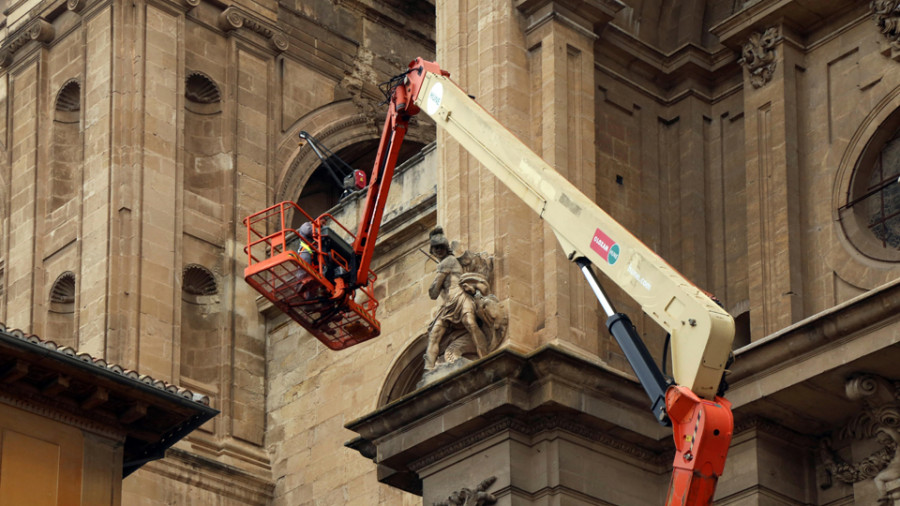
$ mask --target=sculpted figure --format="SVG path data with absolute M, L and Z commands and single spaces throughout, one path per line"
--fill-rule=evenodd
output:
M 877 438 L 879 442 L 889 448 L 893 449 L 894 455 L 886 467 L 873 478 L 877 489 L 881 494 L 883 501 L 892 504 L 894 503 L 893 498 L 889 497 L 889 493 L 887 489 L 887 484 L 892 481 L 900 479 L 900 432 L 891 427 L 886 426 L 882 426 L 877 429 Z
M 440 299 L 441 305 L 428 331 L 428 342 L 425 355 L 425 371 L 433 370 L 439 361 L 450 363 L 467 354 L 475 354 L 480 358 L 499 346 L 505 334 L 507 322 L 506 312 L 495 296 L 489 294 L 490 288 L 488 280 L 492 266 L 485 256 L 467 251 L 458 258 L 453 255 L 450 244 L 439 226 L 430 233 L 430 251 L 438 261 L 435 276 L 429 288 L 429 295 L 432 300 Z

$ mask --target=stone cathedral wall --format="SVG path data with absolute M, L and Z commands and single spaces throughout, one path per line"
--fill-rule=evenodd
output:
M 735 439 L 734 465 L 718 496 L 734 505 L 751 496 L 785 504 L 837 504 L 879 497 L 871 479 L 823 485 L 826 466 L 816 446 L 854 412 L 840 391 L 848 370 L 817 354 L 795 379 L 781 374 L 766 350 L 787 364 L 795 347 L 777 342 L 811 329 L 810 336 L 871 337 L 873 344 L 847 359 L 862 360 L 897 341 L 896 322 L 888 317 L 900 260 L 889 229 L 878 229 L 862 203 L 870 184 L 896 163 L 900 78 L 897 35 L 869 1 L 823 2 L 815 12 L 804 2 L 663 2 L 656 0 L 553 1 L 243 0 L 32 1 L 8 5 L 0 53 L 0 322 L 209 396 L 220 415 L 124 482 L 123 504 L 166 505 L 420 504 L 421 498 L 381 483 L 394 476 L 347 442 L 356 436 L 344 426 L 410 392 L 417 381 L 426 332 L 437 304 L 426 297 L 435 264 L 426 255 L 429 231 L 439 224 L 464 248 L 495 255 L 494 291 L 511 316 L 506 349 L 525 354 L 554 345 L 621 379 L 631 374 L 578 271 L 565 258 L 551 230 L 427 118 L 416 118 L 406 139 L 411 151 L 424 148 L 397 174 L 374 263 L 382 338 L 334 354 L 264 301 L 243 281 L 245 216 L 282 200 L 310 199 L 319 161 L 297 141 L 301 129 L 362 161 L 380 135 L 385 110 L 377 84 L 400 72 L 416 55 L 436 60 L 500 121 L 696 285 L 716 295 L 738 324 L 738 338 L 734 388 L 740 433 Z M 636 429 L 598 444 L 632 455 L 654 453 L 652 496 L 662 496 L 665 437 Z M 621 290 L 609 289 L 620 310 L 630 313 L 655 357 L 661 357 L 664 335 Z M 815 379 L 814 400 L 825 391 L 842 417 L 800 411 L 816 404 L 793 390 L 769 404 L 766 398 Z M 629 400 L 608 414 L 631 428 L 644 406 Z M 356 227 L 359 196 L 334 208 L 346 226 Z M 875 300 L 834 327 L 827 318 Z M 888 359 L 852 367 L 890 371 Z M 873 447 L 874 435 L 864 443 L 845 443 L 838 451 Z

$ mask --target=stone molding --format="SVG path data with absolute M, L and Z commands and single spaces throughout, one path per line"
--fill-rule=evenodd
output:
M 820 442 L 820 457 L 824 465 L 826 474 L 823 478 L 821 488 L 830 488 L 835 479 L 849 485 L 866 480 L 873 480 L 883 499 L 889 495 L 888 484 L 900 469 L 900 401 L 900 382 L 872 374 L 864 373 L 856 373 L 845 382 L 845 393 L 849 399 L 861 402 L 863 409 L 830 437 L 823 438 Z M 861 460 L 852 463 L 844 461 L 834 448 L 835 441 L 872 440 L 878 440 L 880 448 Z
M 284 33 L 275 26 L 263 21 L 240 9 L 231 5 L 219 14 L 218 22 L 219 28 L 226 32 L 230 32 L 238 29 L 245 28 L 262 36 L 268 39 L 271 47 L 280 52 L 286 51 L 289 46 L 288 40 Z
M 52 24 L 42 18 L 36 18 L 25 26 L 16 34 L 8 39 L 6 44 L 0 50 L 0 68 L 4 68 L 9 67 L 12 63 L 16 52 L 17 52 L 30 41 L 34 40 L 46 44 L 53 40 L 55 36 L 55 31 Z
M 502 432 L 510 430 L 530 437 L 553 430 L 563 430 L 601 445 L 630 455 L 642 461 L 657 464 L 667 463 L 671 456 L 667 454 L 658 454 L 624 442 L 619 439 L 614 438 L 602 431 L 589 427 L 563 415 L 550 415 L 520 419 L 506 418 L 492 424 L 487 427 L 464 438 L 460 439 L 410 463 L 408 468 L 417 473 L 426 467 Z
M 881 33 L 886 39 L 888 43 L 888 48 L 881 54 L 890 57 L 896 61 L 900 61 L 900 0 L 872 0 L 870 4 L 870 8 L 876 23 Z
M 213 492 L 219 497 L 233 500 L 241 504 L 261 506 L 271 504 L 274 497 L 274 483 L 236 467 L 223 464 L 178 448 L 171 448 L 166 453 L 166 458 L 149 463 L 145 466 L 148 471 L 167 478 Z
M 750 35 L 748 41 L 742 45 L 742 57 L 738 62 L 747 67 L 752 87 L 759 89 L 771 80 L 776 66 L 776 59 L 777 53 L 775 48 L 782 38 L 780 29 L 776 27 L 771 27 L 762 32 L 755 32 Z
M 816 441 L 809 437 L 798 433 L 772 421 L 758 416 L 753 416 L 736 422 L 733 429 L 733 435 L 736 437 L 745 432 L 753 430 L 772 436 L 797 445 L 812 448 L 816 447 Z

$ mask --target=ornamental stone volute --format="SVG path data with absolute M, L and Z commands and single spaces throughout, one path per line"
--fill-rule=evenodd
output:
M 880 31 L 887 41 L 888 47 L 884 54 L 896 60 L 900 60 L 900 0 L 872 0 L 870 7 L 873 13 L 873 16 Z
M 900 505 L 900 401 L 900 383 L 872 374 L 860 373 L 853 376 L 845 382 L 845 391 L 848 398 L 863 403 L 863 409 L 831 437 L 823 439 L 820 443 L 821 456 L 827 475 L 823 488 L 830 487 L 833 479 L 849 484 L 872 480 L 880 495 L 879 503 L 883 504 Z M 860 461 L 849 463 L 842 459 L 835 449 L 836 443 L 857 440 L 862 441 L 877 440 L 879 448 Z

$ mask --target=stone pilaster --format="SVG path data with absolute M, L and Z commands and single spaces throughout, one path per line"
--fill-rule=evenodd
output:
M 755 15 L 724 23 L 715 29 L 723 43 L 739 51 L 744 71 L 745 150 L 746 155 L 748 262 L 751 326 L 751 335 L 757 339 L 790 325 L 803 317 L 803 302 L 800 206 L 800 148 L 798 138 L 798 80 L 805 67 L 803 49 L 790 28 L 793 24 Z
M 596 88 L 594 76 L 594 44 L 598 38 L 594 31 L 594 26 L 608 21 L 620 7 L 612 2 L 520 1 L 515 4 L 525 19 L 525 34 L 530 77 L 532 147 L 551 165 L 591 199 L 596 199 L 595 112 L 592 106 Z M 542 254 L 537 282 L 538 291 L 554 295 L 535 301 L 543 324 L 539 337 L 542 342 L 568 341 L 593 354 L 598 354 L 598 324 L 594 299 L 580 272 L 565 256 L 552 230 L 546 223 L 539 221 L 534 245 Z
M 437 62 L 484 107 L 496 115 L 499 121 L 591 197 L 596 196 L 593 104 L 595 26 L 607 22 L 622 5 L 614 1 L 569 2 L 561 1 L 475 2 L 460 0 L 438 4 Z M 493 252 L 499 259 L 495 292 L 510 305 L 509 347 L 527 351 L 543 343 L 567 341 L 590 353 L 597 353 L 597 323 L 590 296 L 578 271 L 561 255 L 554 233 L 494 176 L 480 166 L 446 134 L 438 130 L 439 174 L 438 222 L 444 225 L 449 237 L 459 238 L 465 248 Z

